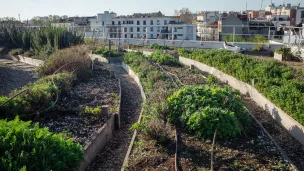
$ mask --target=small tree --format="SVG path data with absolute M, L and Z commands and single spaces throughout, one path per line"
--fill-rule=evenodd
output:
M 183 8 L 179 10 L 175 10 L 175 15 L 173 19 L 185 22 L 186 23 L 192 23 L 193 17 L 192 13 L 189 8 Z

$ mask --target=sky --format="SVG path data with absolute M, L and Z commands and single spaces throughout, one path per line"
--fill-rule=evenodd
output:
M 0 0 L 0 18 L 7 17 L 13 17 L 17 19 L 19 13 L 21 20 L 25 20 L 30 19 L 35 16 L 61 15 L 76 16 L 93 16 L 104 11 L 113 11 L 120 15 L 126 15 L 136 13 L 145 13 L 162 11 L 161 12 L 166 15 L 173 15 L 175 9 L 180 9 L 184 7 L 189 8 L 192 12 L 212 10 L 221 11 L 239 11 L 246 10 L 246 0 Z M 269 4 L 271 3 L 271 0 L 248 0 L 247 5 L 248 9 L 260 9 L 262 1 L 263 3 L 263 10 Z M 302 6 L 304 6 L 303 0 L 272 0 L 274 3 L 279 4 L 286 3 L 297 4 L 302 1 Z

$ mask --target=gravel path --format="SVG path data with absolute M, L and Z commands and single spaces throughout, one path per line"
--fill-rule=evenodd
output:
M 255 103 L 250 97 L 246 96 L 242 96 L 243 101 L 248 109 L 256 118 L 263 126 L 269 133 L 279 146 L 285 151 L 287 155 L 293 163 L 297 166 L 300 171 L 304 170 L 304 146 L 301 144 L 295 139 L 281 126 L 264 110 Z
M 113 69 L 115 69 L 116 76 L 121 79 L 122 95 L 121 118 L 121 129 L 117 131 L 114 131 L 114 135 L 112 139 L 108 144 L 101 152 L 87 169 L 89 171 L 116 171 L 120 170 L 130 142 L 134 131 L 129 130 L 133 123 L 137 122 L 141 109 L 141 105 L 142 101 L 139 88 L 132 78 L 127 74 L 121 66 L 117 65 L 113 65 Z
M 26 64 L 17 62 L 12 60 L 0 59 L 0 96 L 7 95 L 12 91 L 25 85 L 36 80 L 33 78 L 34 74 L 33 73 L 35 72 L 34 67 Z

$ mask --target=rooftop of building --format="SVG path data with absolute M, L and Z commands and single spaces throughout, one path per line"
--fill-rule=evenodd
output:
M 168 17 L 170 16 L 166 16 L 159 11 L 160 12 L 146 13 L 135 13 L 132 15 L 122 15 L 115 17 L 118 18 L 145 18 L 160 17 Z

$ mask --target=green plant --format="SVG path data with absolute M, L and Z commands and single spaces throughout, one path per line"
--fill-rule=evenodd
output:
M 277 49 L 276 50 L 275 52 L 279 54 L 286 55 L 291 55 L 291 48 L 286 47 L 282 47 Z
M 255 51 L 263 51 L 263 44 L 258 44 L 254 46 L 252 50 Z
M 100 106 L 96 106 L 98 107 L 93 108 L 86 106 L 83 112 L 79 113 L 82 115 L 89 114 L 94 116 L 97 117 L 101 116 L 102 111 L 102 107 Z
M 102 55 L 104 57 L 116 57 L 120 55 L 117 53 L 117 50 L 102 48 L 99 48 L 95 50 L 94 53 L 97 54 Z
M 17 116 L 13 121 L 0 120 L 0 137 L 1 141 L 0 152 L 0 170 L 46 170 L 52 170 L 56 171 L 69 170 L 77 169 L 83 159 L 83 152 L 82 147 L 78 144 L 73 143 L 73 141 L 62 134 L 54 134 L 49 132 L 47 128 L 39 128 L 39 124 L 31 124 L 31 122 L 26 122 L 20 121 Z
M 10 55 L 12 56 L 16 55 L 20 55 L 24 53 L 24 51 L 23 50 L 19 48 L 20 49 L 14 49 L 9 52 Z
M 148 58 L 161 65 L 168 65 L 175 66 L 179 66 L 181 65 L 178 59 L 171 55 L 161 50 L 154 50 L 153 52 Z
M 211 84 L 209 85 L 214 84 L 218 81 L 217 80 L 213 75 L 208 75 L 207 80 L 208 84 Z
M 212 136 L 218 127 L 218 137 L 221 138 L 229 137 L 233 137 L 241 133 L 246 127 L 249 121 L 249 115 L 247 111 L 241 101 L 239 93 L 232 91 L 229 87 L 221 88 L 216 86 L 212 87 L 206 86 L 185 86 L 168 98 L 169 113 L 167 116 L 169 121 L 176 123 L 178 122 L 185 123 L 190 130 L 196 133 L 197 137 L 208 137 Z
M 169 50 L 170 48 L 166 45 L 161 45 L 154 43 L 155 44 L 151 44 L 149 47 L 149 48 L 159 50 Z
M 304 82 L 301 78 L 303 77 L 303 73 L 298 72 L 294 69 L 283 63 L 275 60 L 262 60 L 253 58 L 246 55 L 234 53 L 222 50 L 195 50 L 179 49 L 179 54 L 184 57 L 192 59 L 216 68 L 227 74 L 231 75 L 246 83 L 251 84 L 254 77 L 258 80 L 254 86 L 257 90 L 292 117 L 303 125 L 304 123 Z
M 5 118 L 10 118 L 14 117 L 19 114 L 24 115 L 35 113 L 43 108 L 47 108 L 51 106 L 52 107 L 57 93 L 59 93 L 71 85 L 72 78 L 74 77 L 70 74 L 64 73 L 55 75 L 54 80 L 51 76 L 39 79 L 36 83 L 27 85 L 22 88 L 24 89 L 28 89 L 28 91 L 9 101 L 4 105 L 0 107 L 0 114 L 1 112 L 0 118 L 4 119 Z M 3 95 L 0 99 L 0 104 L 5 102 L 10 98 Z M 20 92 L 20 90 L 16 90 L 10 94 L 15 95 Z M 54 81 L 54 85 L 53 83 L 52 79 Z

